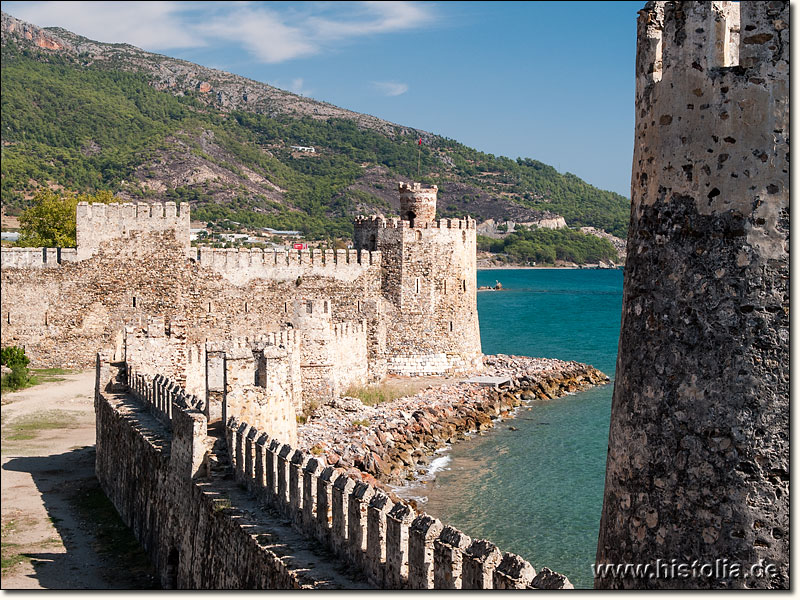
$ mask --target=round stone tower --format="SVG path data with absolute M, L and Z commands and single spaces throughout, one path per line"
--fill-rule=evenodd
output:
M 429 187 L 423 187 L 419 182 L 410 183 L 399 182 L 400 204 L 400 219 L 410 222 L 412 227 L 420 223 L 430 222 L 435 220 L 438 188 L 436 185 Z
M 789 588 L 789 2 L 649 2 L 640 13 L 636 73 L 636 124 L 631 196 L 632 201 L 618 358 L 610 427 L 604 500 L 597 556 L 598 565 L 648 564 L 650 576 L 597 576 L 595 586 L 605 588 Z

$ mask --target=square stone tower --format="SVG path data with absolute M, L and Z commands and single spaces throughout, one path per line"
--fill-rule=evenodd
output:
M 435 219 L 438 188 L 400 182 L 398 187 L 401 203 L 400 218 L 388 219 L 382 216 L 358 217 L 354 225 L 354 240 L 357 250 L 382 251 L 382 294 L 384 298 L 387 323 L 386 342 L 387 370 L 391 373 L 410 375 L 438 374 L 468 370 L 481 364 L 481 351 L 477 312 L 476 279 L 476 225 L 473 219 Z

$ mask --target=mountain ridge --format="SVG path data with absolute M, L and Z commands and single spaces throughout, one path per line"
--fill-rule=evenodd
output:
M 20 209 L 39 185 L 58 185 L 83 190 L 110 189 L 123 199 L 188 200 L 200 218 L 242 218 L 261 225 L 303 229 L 315 235 L 348 235 L 350 218 L 356 213 L 397 212 L 396 180 L 418 179 L 440 185 L 440 216 L 534 222 L 563 215 L 571 226 L 594 226 L 623 236 L 629 215 L 627 198 L 592 187 L 570 173 L 560 174 L 549 165 L 530 159 L 514 160 L 482 153 L 442 136 L 334 106 L 237 75 L 124 45 L 95 42 L 61 28 L 40 28 L 3 12 L 1 28 L 3 59 L 3 205 Z M 297 144 L 315 146 L 315 154 L 296 153 L 290 147 Z M 422 157 L 417 178 L 417 152 Z

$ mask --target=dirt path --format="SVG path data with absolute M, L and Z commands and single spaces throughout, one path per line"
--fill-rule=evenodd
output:
M 50 588 L 65 589 L 151 588 L 155 585 L 151 570 L 144 555 L 103 494 L 94 475 L 94 450 L 95 434 L 93 400 L 95 374 L 91 372 L 65 375 L 63 381 L 46 383 L 18 392 L 2 394 L 2 589 Z

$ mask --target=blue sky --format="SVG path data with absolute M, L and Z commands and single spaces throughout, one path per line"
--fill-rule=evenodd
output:
M 645 2 L 54 2 L 7 2 L 3 2 L 3 11 L 40 26 L 60 26 L 98 41 L 130 43 L 145 49 L 235 73 L 347 108 L 452 138 L 483 151 L 498 155 L 531 157 L 577 175 L 599 187 L 629 196 L 633 133 L 634 71 L 637 12 Z

